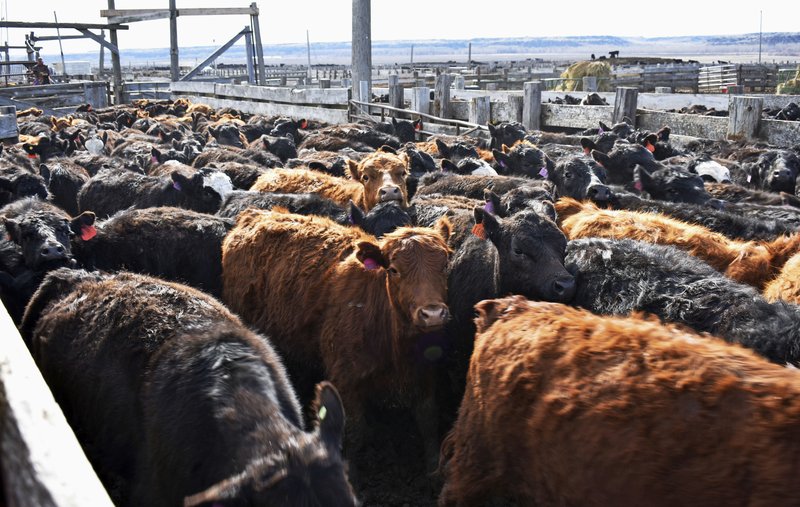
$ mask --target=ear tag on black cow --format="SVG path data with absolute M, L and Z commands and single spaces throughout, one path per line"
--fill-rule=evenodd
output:
M 604 131 L 602 127 L 599 127 L 598 130 L 598 135 L 602 134 Z
M 751 182 L 752 176 L 751 174 L 748 174 L 746 180 L 749 184 Z
M 493 214 L 495 214 L 494 206 L 492 201 L 486 201 L 486 202 L 483 208 L 486 212 Z
M 33 159 L 37 158 L 37 155 L 35 154 L 28 154 L 27 157 L 31 159 Z
M 643 190 L 643 186 L 641 180 L 637 180 L 634 184 L 634 187 L 637 191 L 642 192 Z
M 308 124 L 307 120 L 302 120 L 300 124 L 300 128 L 302 129 L 306 129 Z
M 414 125 L 415 130 L 420 131 L 422 130 L 422 123 L 420 120 L 418 123 L 417 121 Z
M 157 164 L 159 162 L 157 157 L 155 155 L 151 155 L 151 162 L 155 164 Z
M 375 270 L 379 268 L 380 264 L 374 259 L 368 257 L 363 260 L 363 264 L 366 269 L 369 270 Z
M 474 235 L 483 240 L 486 240 L 487 238 L 485 230 L 483 223 L 478 223 L 473 226 L 473 227 L 471 231 L 473 235 Z
M 538 174 L 544 178 L 547 178 L 549 173 L 547 167 L 548 166 L 543 166 L 540 170 Z
M 584 148 L 584 150 L 583 150 L 585 155 L 590 155 L 591 151 L 590 148 L 586 147 L 588 148 Z
M 173 181 L 173 188 L 178 191 L 182 191 L 182 188 L 179 182 L 175 181 Z
M 323 421 L 325 418 L 327 414 L 327 409 L 324 405 L 322 406 L 321 406 L 318 412 L 318 417 L 319 421 Z
M 97 233 L 96 229 L 94 225 L 82 225 L 81 228 L 81 239 L 84 241 L 88 241 L 95 237 Z
M 654 153 L 655 149 L 655 147 L 652 143 L 648 142 L 646 145 L 646 149 L 652 153 Z
M 500 160 L 499 163 L 500 167 L 506 169 L 504 168 L 508 168 L 507 167 L 506 163 L 502 160 Z

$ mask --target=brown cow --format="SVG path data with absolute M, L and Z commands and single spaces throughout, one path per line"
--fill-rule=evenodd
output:
M 659 214 L 620 210 L 603 210 L 588 202 L 581 202 L 568 198 L 562 198 L 555 204 L 561 228 L 569 239 L 594 237 L 635 239 L 659 244 L 676 246 L 707 262 L 713 267 L 732 279 L 762 289 L 769 280 L 774 277 L 788 259 L 800 249 L 800 234 L 778 238 L 770 242 L 748 242 L 733 240 L 699 225 L 690 224 Z
M 398 155 L 378 150 L 358 162 L 351 160 L 347 161 L 352 180 L 334 177 L 324 173 L 311 170 L 285 169 L 275 169 L 260 177 L 250 189 L 263 192 L 300 193 L 315 192 L 345 207 L 351 199 L 362 209 L 368 211 L 380 202 L 398 200 L 404 207 L 408 205 L 408 195 L 406 180 L 409 173 L 409 159 L 405 153 Z
M 774 302 L 780 299 L 795 304 L 800 304 L 800 253 L 794 255 L 786 262 L 778 275 L 767 284 L 763 292 L 764 297 L 770 302 Z
M 430 466 L 437 456 L 436 421 L 435 409 L 431 391 L 432 383 L 419 377 L 428 375 L 427 344 L 444 325 L 449 315 L 446 303 L 449 221 L 443 217 L 433 229 L 401 227 L 378 240 L 356 228 L 342 226 L 326 218 L 250 209 L 239 214 L 236 225 L 223 242 L 223 299 L 229 307 L 251 325 L 271 334 L 274 343 L 284 356 L 293 375 L 321 368 L 329 379 L 339 387 L 350 422 L 349 441 L 359 447 L 362 443 L 364 405 L 368 401 L 384 402 L 394 400 L 407 407 L 416 401 L 423 436 Z
M 800 505 L 796 484 L 800 463 L 800 377 L 797 372 L 770 363 L 749 350 L 639 315 L 628 317 L 604 317 L 556 303 L 533 302 L 517 297 L 484 301 L 478 304 L 477 335 L 465 394 L 454 429 L 445 440 L 442 451 L 446 482 L 439 500 L 439 506 L 478 506 L 494 495 L 514 496 L 520 505 L 641 506 L 745 506 Z

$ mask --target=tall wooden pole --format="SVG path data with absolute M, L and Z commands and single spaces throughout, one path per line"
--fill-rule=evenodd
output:
M 113 76 L 113 86 L 114 100 L 115 104 L 122 104 L 122 83 L 120 57 L 118 53 L 111 52 Z M 117 30 L 112 28 L 110 31 L 110 41 L 114 46 L 119 47 L 117 34 Z M 115 0 L 108 0 L 108 10 L 115 10 Z
M 352 74 L 353 90 L 357 100 L 368 101 L 370 97 L 362 97 L 360 93 L 359 84 L 362 80 L 368 83 L 367 91 L 371 90 L 371 0 L 353 0 L 352 7 Z
M 170 18 L 170 69 L 171 81 L 178 81 L 180 78 L 179 57 L 177 28 L 177 15 L 176 0 L 169 0 Z

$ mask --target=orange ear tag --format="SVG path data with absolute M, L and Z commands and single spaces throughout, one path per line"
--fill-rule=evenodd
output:
M 472 233 L 473 234 L 483 240 L 487 240 L 485 229 L 483 223 L 479 223 L 474 225 L 471 231 Z
M 651 152 L 652 154 L 655 150 L 655 146 L 651 143 L 648 142 L 646 146 L 647 150 Z

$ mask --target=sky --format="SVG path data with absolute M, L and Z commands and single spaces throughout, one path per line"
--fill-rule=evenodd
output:
M 668 2 L 606 2 L 578 0 L 562 3 L 557 1 L 509 0 L 474 1 L 468 0 L 372 0 L 372 40 L 461 39 L 500 37 L 596 35 L 659 37 L 664 36 L 736 34 L 759 32 L 759 12 L 763 12 L 763 32 L 800 32 L 800 3 L 796 0 L 770 0 L 747 2 L 741 7 L 728 3 L 691 0 L 672 0 Z M 350 41 L 352 0 L 262 0 L 257 2 L 261 11 L 260 22 L 263 44 L 305 43 L 308 29 L 311 41 Z M 99 11 L 108 7 L 108 0 L 0 0 L 0 17 L 12 21 L 53 21 L 55 11 L 60 22 L 104 23 Z M 246 15 L 177 18 L 179 46 L 220 46 L 250 23 Z M 119 31 L 119 42 L 122 49 L 169 47 L 169 25 L 167 20 L 131 23 L 129 31 Z M 177 7 L 247 7 L 251 0 L 177 0 Z M 116 9 L 168 8 L 169 0 L 116 0 Z M 65 54 L 97 50 L 97 44 L 86 40 L 63 41 Z M 8 29 L 8 42 L 13 45 L 22 45 L 26 29 Z M 58 51 L 58 42 L 44 42 L 45 54 Z M 55 35 L 55 30 L 38 29 L 36 35 Z M 7 40 L 5 29 L 0 29 L 0 43 Z M 62 30 L 62 35 L 77 34 L 75 30 Z

